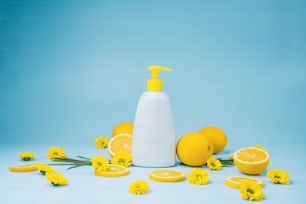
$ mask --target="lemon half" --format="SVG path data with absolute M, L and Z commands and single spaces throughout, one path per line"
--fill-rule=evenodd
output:
M 113 139 L 111 139 L 109 142 L 108 147 L 108 151 L 111 156 L 113 156 L 117 153 L 122 152 L 131 153 L 132 143 L 132 136 L 129 134 L 121 134 L 111 138 Z
M 261 148 L 253 147 L 246 147 L 238 150 L 234 152 L 233 156 L 234 162 L 237 168 L 243 173 L 253 175 L 257 175 L 262 173 L 268 166 L 270 161 L 270 157 L 269 153 L 265 150 Z

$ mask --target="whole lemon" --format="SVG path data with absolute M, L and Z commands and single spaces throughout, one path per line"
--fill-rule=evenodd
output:
M 214 154 L 219 152 L 223 150 L 227 144 L 227 137 L 223 130 L 217 127 L 213 126 L 206 126 L 208 127 L 203 127 L 199 132 L 205 137 L 208 139 L 209 139 L 213 146 L 213 152 Z
M 213 152 L 213 147 L 209 140 L 201 134 L 198 132 L 191 132 L 184 135 L 178 140 L 176 148 L 177 155 L 180 161 L 184 164 L 190 166 L 201 166 L 205 165 L 206 161 L 212 156 Z
M 131 122 L 122 122 L 118 124 L 113 128 L 112 135 L 113 137 L 120 134 L 131 134 L 132 136 L 133 127 L 133 123 Z

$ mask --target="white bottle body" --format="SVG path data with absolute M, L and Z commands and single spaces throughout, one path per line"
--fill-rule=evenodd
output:
M 170 103 L 168 95 L 166 93 L 157 91 L 148 91 L 143 93 L 139 100 L 137 107 L 134 123 L 133 131 L 132 150 L 133 165 L 147 167 L 161 167 L 174 166 L 176 162 L 176 136 L 174 122 Z

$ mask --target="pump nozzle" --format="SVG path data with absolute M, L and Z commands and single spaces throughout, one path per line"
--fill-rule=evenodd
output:
M 159 66 L 149 66 L 148 70 L 152 71 L 151 72 L 151 79 L 148 80 L 148 82 L 147 87 L 148 91 L 162 91 L 163 87 L 162 85 L 162 81 L 163 80 L 159 79 L 159 71 L 164 70 L 162 71 L 167 71 L 171 72 L 173 70 L 170 68 Z

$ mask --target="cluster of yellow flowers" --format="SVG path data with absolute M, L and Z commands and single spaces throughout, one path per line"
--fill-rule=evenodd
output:
M 241 197 L 250 201 L 262 200 L 264 198 L 264 194 L 262 190 L 262 185 L 252 181 L 249 181 L 242 183 L 240 187 L 240 193 Z M 290 176 L 287 171 L 286 171 L 282 169 L 272 169 L 267 172 L 266 176 L 270 179 L 272 183 L 277 184 L 284 184 L 288 185 L 290 183 L 289 178 Z
M 95 173 L 98 172 L 109 171 L 110 169 L 110 164 L 115 164 L 127 167 L 131 165 L 132 159 L 131 154 L 127 152 L 120 152 L 113 156 L 110 161 L 106 158 L 103 156 L 93 156 L 91 159 L 79 156 L 77 157 L 82 158 L 82 160 L 78 159 L 74 159 L 67 157 L 65 152 L 63 148 L 56 146 L 52 146 L 54 147 L 49 148 L 48 153 L 47 155 L 50 160 L 58 162 L 63 162 L 61 163 L 57 163 L 53 165 L 70 165 L 69 169 L 73 168 L 87 165 L 91 165 L 95 169 Z
M 107 171 L 110 167 L 111 164 L 115 164 L 127 167 L 131 165 L 132 157 L 130 153 L 124 152 L 120 152 L 116 154 L 109 160 L 103 156 L 95 156 L 90 159 L 78 156 L 84 160 L 72 159 L 67 157 L 64 149 L 58 146 L 52 146 L 48 151 L 47 155 L 48 159 L 54 161 L 67 162 L 69 163 L 61 163 L 57 165 L 75 165 L 72 168 L 85 165 L 91 165 L 95 170 L 102 171 Z M 264 196 L 262 189 L 263 186 L 253 181 L 246 181 L 240 185 L 239 190 L 241 197 L 250 201 L 262 200 Z M 57 186 L 67 185 L 68 181 L 61 173 L 56 171 L 52 166 L 45 164 L 36 164 L 38 169 L 52 185 Z M 210 175 L 208 171 L 202 168 L 192 168 L 188 176 L 188 183 L 196 185 L 203 185 L 208 183 Z M 290 175 L 285 170 L 279 169 L 273 169 L 268 171 L 266 175 L 274 184 L 284 184 L 288 185 L 290 183 L 289 179 Z M 140 180 L 129 183 L 128 192 L 138 195 L 148 193 L 150 186 L 148 182 L 144 180 Z M 221 170 L 224 161 L 212 157 L 207 160 L 206 166 L 212 171 Z M 96 148 L 103 148 L 107 147 L 109 140 L 107 137 L 101 136 L 95 140 Z M 32 159 L 35 157 L 35 153 L 31 152 L 20 152 L 19 155 L 20 159 L 27 161 Z
M 112 158 L 110 162 L 112 164 L 117 164 L 122 166 L 127 167 L 131 165 L 131 155 L 128 153 L 124 152 L 121 152 L 112 157 Z M 109 165 L 109 160 L 102 156 L 95 156 L 91 158 L 91 163 L 93 167 L 97 169 L 97 168 L 103 171 L 108 169 Z
M 52 166 L 45 164 L 39 163 L 35 165 L 42 175 L 45 175 L 46 179 L 53 185 L 55 186 L 66 185 L 68 184 L 68 180 L 59 172 L 55 171 L 55 170 Z M 66 157 L 65 151 L 60 147 L 54 146 L 48 150 L 47 156 L 49 160 L 65 159 Z M 20 152 L 18 157 L 22 160 L 27 161 L 34 159 L 34 158 L 36 154 L 33 152 Z
M 258 183 L 254 181 L 247 181 L 241 184 L 239 189 L 241 197 L 250 201 L 256 201 L 261 200 L 264 198 L 264 194 L 262 190 L 263 186 Z M 188 174 L 188 181 L 190 184 L 201 185 L 207 184 L 209 181 L 209 173 L 207 170 L 200 168 L 194 168 L 190 170 L 192 171 Z M 273 169 L 269 171 L 268 171 L 267 175 L 273 183 L 278 184 L 289 184 L 289 175 L 285 170 L 277 169 Z M 142 180 L 138 181 L 136 181 L 131 183 L 129 186 L 128 192 L 129 192 L 133 194 L 143 194 L 149 192 L 149 185 L 146 181 Z
M 55 171 L 55 169 L 53 167 L 46 164 L 38 164 L 36 165 L 38 169 L 43 176 L 44 174 L 46 178 L 52 185 L 57 186 L 66 185 L 68 184 L 68 180 L 59 172 Z
M 188 181 L 190 184 L 201 185 L 208 183 L 209 179 L 209 173 L 207 170 L 199 168 L 193 168 L 189 174 L 188 175 Z M 141 194 L 148 193 L 149 191 L 149 184 L 144 180 L 140 180 L 138 181 L 132 182 L 129 186 L 128 192 L 129 192 L 133 194 Z
M 131 154 L 123 151 L 123 152 L 116 153 L 111 159 L 110 162 L 112 164 L 117 164 L 126 167 L 130 166 L 132 162 L 132 158 Z M 133 194 L 143 194 L 149 192 L 149 184 L 144 180 L 139 180 L 141 181 L 137 181 L 133 182 L 129 185 L 128 192 L 132 193 Z M 104 157 L 100 156 L 96 156 L 91 159 L 91 162 L 94 168 L 98 168 L 98 170 L 107 170 L 109 165 L 109 164 L 108 160 Z M 95 146 L 96 144 L 96 148 L 107 148 L 110 140 L 108 137 L 102 136 L 98 136 L 94 141 Z
M 132 157 L 130 153 L 126 152 L 123 151 L 123 152 L 116 153 L 111 159 L 110 162 L 112 164 L 117 164 L 126 167 L 130 166 L 132 162 Z M 95 143 L 96 148 L 107 148 L 110 141 L 110 140 L 108 137 L 104 136 L 98 136 L 94 141 L 94 145 Z

